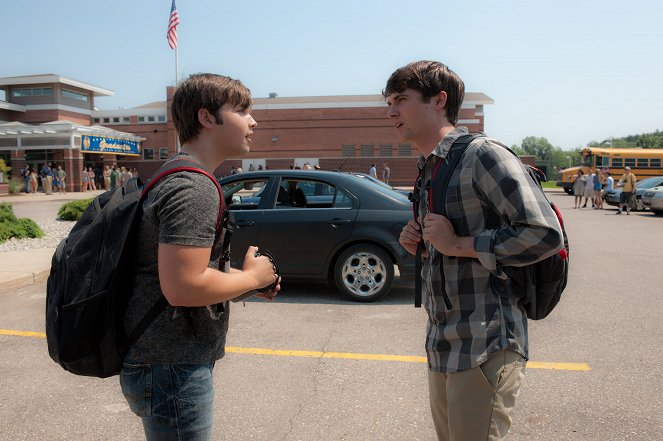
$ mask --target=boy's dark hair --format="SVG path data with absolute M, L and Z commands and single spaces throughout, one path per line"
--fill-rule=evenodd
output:
M 445 65 L 439 62 L 423 60 L 411 63 L 394 71 L 388 80 L 386 87 L 382 93 L 385 98 L 394 93 L 399 93 L 409 88 L 421 92 L 424 102 L 429 102 L 430 98 L 443 91 L 447 93 L 446 114 L 448 120 L 453 126 L 457 124 L 459 112 L 464 98 L 464 84 L 461 78 Z
M 250 91 L 240 81 L 225 76 L 208 73 L 191 74 L 191 76 L 178 84 L 173 97 L 171 109 L 174 124 L 178 134 L 180 143 L 183 144 L 195 140 L 202 128 L 198 120 L 198 110 L 205 108 L 215 117 L 217 124 L 223 124 L 218 111 L 224 104 L 228 104 L 235 108 L 246 110 L 251 106 L 251 98 Z

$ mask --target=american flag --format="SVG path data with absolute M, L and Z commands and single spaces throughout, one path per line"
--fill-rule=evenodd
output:
M 179 18 L 178 13 L 176 7 L 175 0 L 173 0 L 172 3 L 170 16 L 167 33 L 167 40 L 170 48 L 175 49 L 178 43 L 177 34 L 177 27 L 179 23 Z

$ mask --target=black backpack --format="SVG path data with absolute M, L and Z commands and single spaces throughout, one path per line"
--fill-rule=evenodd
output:
M 126 185 L 95 197 L 71 231 L 68 237 L 59 244 L 53 257 L 51 269 L 47 284 L 46 311 L 46 332 L 49 355 L 66 370 L 75 374 L 104 378 L 119 374 L 124 357 L 132 346 L 167 304 L 166 298 L 162 296 L 133 330 L 127 335 L 124 331 L 123 319 L 132 290 L 131 285 L 136 236 L 142 213 L 142 202 L 150 190 L 162 178 L 173 173 L 187 171 L 204 174 L 214 182 L 219 192 L 221 204 L 217 221 L 217 239 L 223 215 L 223 200 L 221 188 L 213 175 L 201 169 L 201 165 L 185 157 L 179 156 L 164 164 L 141 191 L 142 183 L 139 178 L 132 178 Z
M 522 163 L 522 165 L 528 176 L 535 182 L 557 216 L 562 231 L 564 246 L 559 252 L 541 261 L 522 267 L 502 267 L 508 277 L 506 281 L 491 275 L 491 283 L 494 291 L 505 296 L 519 296 L 529 319 L 538 320 L 545 318 L 556 306 L 567 283 L 569 267 L 569 244 L 561 213 L 554 203 L 548 200 L 540 183 L 546 180 L 545 174 L 537 168 Z M 486 135 L 480 134 L 467 134 L 456 139 L 444 160 L 439 160 L 432 166 L 434 171 L 430 181 L 424 184 L 431 191 L 431 212 L 446 215 L 446 190 L 452 175 L 467 148 L 474 139 Z M 416 261 L 416 267 L 415 306 L 421 306 L 421 252 L 424 243 L 419 243 Z M 418 197 L 421 186 L 422 170 L 420 170 L 411 199 L 416 218 L 418 214 Z M 495 228 L 500 226 L 500 217 L 496 215 L 493 219 L 487 219 L 487 226 Z M 446 293 L 442 293 L 447 308 L 451 309 L 451 303 Z M 501 145 L 513 154 L 518 157 L 510 148 Z M 441 267 L 443 281 L 444 275 Z

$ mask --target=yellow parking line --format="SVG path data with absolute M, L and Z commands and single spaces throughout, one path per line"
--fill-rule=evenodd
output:
M 305 351 L 299 350 L 277 350 L 261 348 L 226 347 L 226 352 L 256 355 L 266 355 L 290 357 L 328 358 L 343 359 L 371 360 L 409 362 L 422 363 L 426 362 L 426 357 L 416 356 L 403 356 L 383 354 L 342 353 L 338 352 Z
M 23 331 L 9 330 L 0 329 L 0 335 L 20 336 L 27 337 L 40 338 L 44 339 L 46 338 L 46 334 L 42 332 Z
M 290 350 L 277 350 L 262 348 L 254 348 L 226 347 L 226 352 L 235 353 L 257 355 L 264 355 L 292 357 L 327 358 L 346 359 L 388 361 L 392 361 L 416 363 L 426 363 L 428 358 L 421 356 L 405 356 L 382 354 L 347 353 L 333 352 Z M 591 367 L 586 363 L 542 362 L 530 361 L 526 364 L 528 369 L 544 369 L 555 370 L 578 371 L 592 371 Z
M 527 369 L 544 369 L 555 370 L 578 371 L 592 371 L 591 367 L 586 363 L 550 362 L 546 362 L 528 361 L 527 365 Z
M 254 355 L 261 355 L 291 357 L 343 359 L 385 361 L 415 363 L 427 363 L 426 357 L 420 356 L 414 356 L 379 354 L 351 353 L 295 350 L 282 350 L 261 348 L 226 347 L 226 352 L 231 353 Z M 544 362 L 530 361 L 526 364 L 528 369 L 540 369 L 574 371 L 592 371 L 591 367 L 586 363 Z M 46 334 L 41 332 L 6 330 L 0 329 L 0 335 L 4 335 L 39 338 L 43 339 L 46 338 Z

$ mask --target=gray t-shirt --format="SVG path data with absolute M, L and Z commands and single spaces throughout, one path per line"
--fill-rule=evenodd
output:
M 215 226 L 219 209 L 219 194 L 213 182 L 202 174 L 190 172 L 179 172 L 162 179 L 149 193 L 143 204 L 143 212 L 137 242 L 133 284 L 134 290 L 125 319 L 125 329 L 129 332 L 163 294 L 160 288 L 157 257 L 159 243 L 208 247 L 212 247 L 215 242 Z M 147 329 L 131 349 L 129 355 L 133 360 L 146 363 L 199 364 L 210 363 L 223 357 L 228 323 L 229 304 L 225 303 L 204 307 L 175 307 L 168 305 Z M 216 243 L 210 257 L 210 267 L 218 268 L 222 241 L 222 236 Z M 195 291 L 187 294 L 195 296 Z

